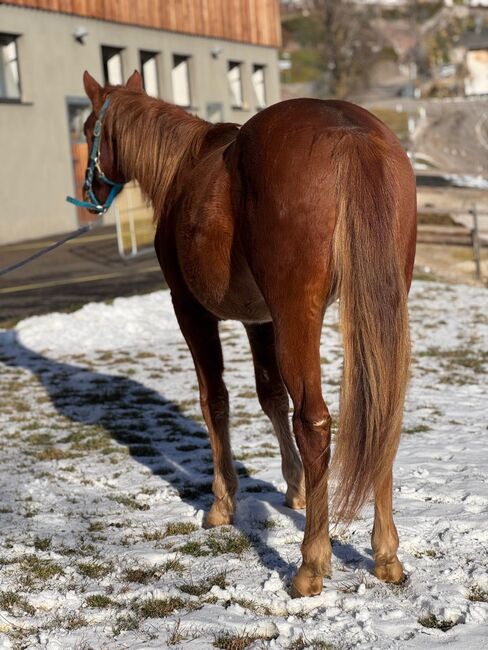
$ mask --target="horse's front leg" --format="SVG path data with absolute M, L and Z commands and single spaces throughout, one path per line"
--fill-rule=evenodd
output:
M 194 300 L 186 298 L 178 299 L 173 294 L 173 303 L 179 324 L 193 357 L 198 379 L 202 413 L 208 429 L 212 449 L 214 472 L 213 489 L 215 500 L 206 518 L 205 524 L 209 527 L 231 524 L 235 508 L 235 497 L 238 487 L 238 480 L 232 458 L 229 435 L 229 407 L 228 392 L 223 380 L 223 359 L 217 319 Z

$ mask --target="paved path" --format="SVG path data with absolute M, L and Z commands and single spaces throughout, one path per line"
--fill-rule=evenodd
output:
M 4 327 L 16 320 L 31 315 L 75 308 L 87 302 L 106 300 L 119 296 L 128 296 L 162 288 L 163 281 L 156 257 L 152 251 L 147 254 L 131 260 L 122 260 L 118 253 L 114 226 L 106 226 L 72 241 L 21 269 L 0 279 L 0 327 Z M 0 246 L 0 267 L 8 266 L 30 255 L 37 250 L 55 241 L 57 237 Z

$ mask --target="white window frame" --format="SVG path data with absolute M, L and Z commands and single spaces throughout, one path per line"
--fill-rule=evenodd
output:
M 256 108 L 259 110 L 264 109 L 267 105 L 266 71 L 266 66 L 261 64 L 253 64 L 252 73 L 252 83 L 256 104 Z
M 227 67 L 227 77 L 232 109 L 242 109 L 244 105 L 243 86 L 242 74 L 243 66 L 242 61 L 229 60 Z
M 159 69 L 158 62 L 159 52 L 157 52 L 146 50 L 139 50 L 141 73 L 143 80 L 145 90 L 148 95 L 159 98 L 160 96 Z
M 104 80 L 106 84 L 113 85 L 123 85 L 123 65 L 122 56 L 123 48 L 106 45 L 102 45 L 101 48 Z M 111 52 L 110 57 L 105 55 Z
M 173 54 L 172 71 L 171 69 L 172 81 L 172 86 L 173 100 L 175 104 L 184 108 L 190 108 L 192 104 L 192 81 L 190 64 L 191 56 L 185 55 Z
M 18 35 L 1 32 L 0 39 L 7 41 L 4 45 L 0 44 L 0 65 L 2 69 L 0 79 L 0 101 L 21 102 L 21 89 L 18 48 L 17 43 Z

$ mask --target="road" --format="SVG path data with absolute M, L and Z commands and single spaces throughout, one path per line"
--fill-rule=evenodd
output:
M 455 98 L 419 100 L 405 98 L 397 98 L 369 103 L 370 107 L 400 108 L 415 119 L 416 127 L 414 134 L 414 148 L 417 156 L 432 161 L 441 171 L 463 174 L 488 176 L 488 99 Z
M 115 227 L 106 226 L 67 243 L 58 249 L 7 276 L 0 278 L 0 327 L 6 327 L 20 318 L 60 310 L 64 311 L 74 309 L 87 302 L 109 300 L 115 297 L 138 294 L 162 288 L 164 283 L 156 257 L 153 251 L 132 260 L 122 260 L 118 254 Z M 0 246 L 0 268 L 14 263 L 30 255 L 37 250 L 55 241 L 57 236 L 45 239 Z

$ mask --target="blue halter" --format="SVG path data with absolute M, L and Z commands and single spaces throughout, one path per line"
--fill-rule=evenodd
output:
M 107 97 L 102 107 L 95 125 L 93 133 L 93 141 L 85 177 L 84 189 L 88 197 L 89 201 L 84 201 L 70 196 L 66 197 L 66 200 L 78 207 L 86 208 L 95 211 L 101 215 L 107 212 L 116 196 L 124 188 L 124 183 L 118 183 L 106 177 L 100 167 L 100 145 L 102 125 L 103 119 L 111 98 Z M 98 179 L 111 187 L 110 192 L 105 202 L 102 205 L 97 198 L 93 190 L 93 182 L 95 169 L 98 173 Z

